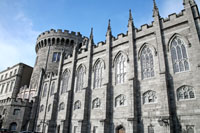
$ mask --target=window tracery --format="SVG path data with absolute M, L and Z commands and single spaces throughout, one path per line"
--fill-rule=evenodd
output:
M 100 108 L 101 104 L 101 102 L 99 98 L 97 98 L 93 100 L 92 106 L 93 110 L 95 108 Z
M 174 73 L 185 71 L 188 71 L 189 69 L 189 63 L 186 49 L 184 41 L 182 41 L 179 37 L 175 37 L 171 43 L 171 54 L 173 67 Z
M 62 85 L 61 94 L 62 94 L 66 92 L 67 92 L 69 85 L 68 87 L 69 83 L 70 73 L 71 72 L 67 71 L 63 73 L 62 80 Z
M 79 100 L 75 102 L 74 106 L 74 110 L 77 110 L 81 108 L 81 102 Z
M 120 94 L 120 95 L 115 98 L 115 105 L 116 107 L 123 106 L 124 106 L 126 102 L 126 99 L 125 95 Z
M 83 66 L 82 66 L 78 69 L 77 74 L 77 81 L 76 92 L 81 91 L 79 90 L 83 89 L 84 81 L 84 72 L 85 74 Z
M 115 76 L 116 80 L 116 84 L 120 84 L 125 82 L 125 80 L 126 70 L 125 72 L 126 64 L 125 66 L 126 58 L 121 54 L 119 54 L 116 60 L 116 75 Z
M 193 87 L 189 86 L 184 86 L 180 87 L 177 91 L 177 96 L 178 100 L 182 100 L 191 99 L 195 98 L 194 90 Z
M 143 94 L 143 103 L 146 104 L 151 103 L 155 103 L 157 100 L 156 92 L 151 90 L 148 91 Z
M 103 62 L 102 61 L 98 61 L 98 62 L 95 67 L 94 72 L 94 88 L 100 88 L 102 86 L 103 74 Z
M 141 59 L 140 57 L 141 61 L 141 65 L 142 79 L 144 79 L 154 77 L 154 61 L 152 52 L 150 48 L 146 46 L 145 46 L 142 51 L 141 54 Z

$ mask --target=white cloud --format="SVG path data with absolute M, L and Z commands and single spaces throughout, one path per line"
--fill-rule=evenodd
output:
M 180 11 L 184 9 L 183 4 L 183 0 L 164 0 L 162 3 L 161 7 L 159 7 L 160 13 L 162 17 L 169 17 L 167 16 L 173 13 L 177 13 L 182 12 Z M 197 5 L 200 7 L 200 1 L 198 0 L 196 0 Z
M 35 59 L 35 44 L 37 35 L 41 32 L 34 31 L 33 28 L 33 24 L 31 20 L 27 17 L 24 14 L 21 10 L 20 10 L 15 13 L 9 14 L 8 12 L 9 17 L 6 17 L 6 20 L 0 21 L 0 63 L 1 61 L 0 67 L 0 71 L 1 71 L 16 64 L 20 62 L 33 66 Z

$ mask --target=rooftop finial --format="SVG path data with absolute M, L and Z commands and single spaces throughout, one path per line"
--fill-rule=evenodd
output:
M 91 29 L 90 38 L 93 38 L 93 26 Z
M 154 7 L 153 12 L 153 17 L 158 16 L 159 16 L 159 11 L 155 0 L 153 0 Z
M 131 14 L 131 9 L 129 9 L 129 20 L 133 20 L 132 13 Z
M 108 23 L 108 30 L 111 30 L 111 25 L 110 24 L 111 20 L 109 18 Z

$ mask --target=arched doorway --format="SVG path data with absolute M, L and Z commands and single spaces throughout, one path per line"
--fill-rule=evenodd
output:
M 8 128 L 12 131 L 16 131 L 17 129 L 17 124 L 18 123 L 14 122 L 10 124 L 10 128 Z
M 116 133 L 125 133 L 125 128 L 121 125 L 116 128 Z

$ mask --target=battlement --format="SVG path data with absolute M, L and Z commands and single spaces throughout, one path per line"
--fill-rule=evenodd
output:
M 27 106 L 27 105 L 31 106 L 33 102 L 31 101 L 30 103 L 29 99 L 14 98 L 8 98 L 6 99 L 0 100 L 0 105 L 5 105 L 3 106 L 10 105 L 14 105 Z
M 151 24 L 146 24 L 140 25 L 142 26 L 138 29 L 136 29 L 136 33 L 137 32 L 145 31 L 153 27 L 153 22 L 152 20 Z
M 74 45 L 76 40 L 81 41 L 83 40 L 83 38 L 81 34 L 79 33 L 81 32 L 76 32 L 72 31 L 70 32 L 67 30 L 61 31 L 63 30 L 59 29 L 57 31 L 53 29 L 49 30 L 51 31 L 47 31 L 40 34 L 37 39 L 36 45 L 35 49 L 37 54 L 37 52 L 38 50 L 43 47 L 47 46 L 56 45 L 54 44 L 59 45 L 61 45 L 65 47 L 72 46 Z
M 53 29 L 46 31 L 42 33 L 38 36 L 37 40 L 43 39 L 51 36 L 61 36 L 59 35 L 64 36 L 62 35 L 67 36 L 74 36 L 81 37 L 83 36 L 79 33 L 81 32 L 75 32 L 73 31 L 69 32 L 69 30 L 64 30 L 64 31 L 61 29 L 57 29 L 57 31 Z
M 173 13 L 167 16 L 169 17 L 165 18 L 162 18 L 162 22 L 164 23 L 170 21 L 172 21 L 180 17 L 184 16 L 185 12 L 185 8 L 184 10 L 182 10 L 179 14 Z

